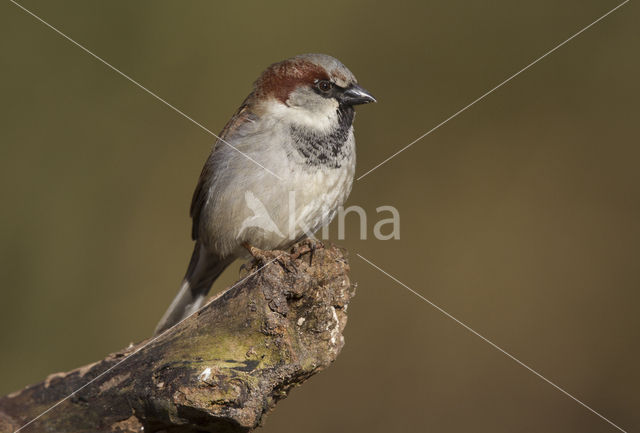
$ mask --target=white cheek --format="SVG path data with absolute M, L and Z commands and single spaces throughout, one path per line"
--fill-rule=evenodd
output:
M 268 104 L 268 109 L 271 114 L 288 124 L 303 127 L 325 133 L 333 130 L 338 120 L 338 102 L 333 99 L 327 99 L 321 104 L 314 104 L 312 109 L 298 106 L 288 106 L 277 101 L 270 101 Z

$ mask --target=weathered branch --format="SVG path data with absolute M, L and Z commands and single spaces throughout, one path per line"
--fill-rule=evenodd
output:
M 191 317 L 150 343 L 145 341 L 108 356 L 99 362 L 65 373 L 52 374 L 43 382 L 0 398 L 0 432 L 12 432 L 60 400 L 110 368 L 114 368 L 25 428 L 21 432 L 181 432 L 247 432 L 258 426 L 266 413 L 296 385 L 327 366 L 336 358 L 344 343 L 342 331 L 346 323 L 346 309 L 353 292 L 347 274 L 349 268 L 342 251 L 334 247 L 316 249 L 310 262 L 309 242 L 294 247 L 293 254 L 279 251 L 257 253 L 259 259 L 249 274 L 276 257 L 280 257 L 246 280 L 213 300 L 198 314 Z M 138 351 L 119 365 L 114 365 Z

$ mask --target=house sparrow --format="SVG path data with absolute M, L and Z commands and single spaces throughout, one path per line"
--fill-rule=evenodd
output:
M 304 54 L 270 65 L 254 84 L 254 89 L 225 127 L 204 166 L 193 196 L 190 213 L 193 220 L 192 237 L 196 241 L 194 251 L 180 290 L 156 328 L 155 334 L 159 334 L 199 309 L 215 280 L 234 259 L 247 255 L 245 247 L 249 245 L 265 250 L 286 248 L 330 222 L 350 193 L 355 169 L 355 143 L 353 131 L 354 105 L 376 102 L 375 98 L 360 86 L 352 73 L 338 59 L 322 54 Z

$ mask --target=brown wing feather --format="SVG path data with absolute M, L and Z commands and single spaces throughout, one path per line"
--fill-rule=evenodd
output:
M 214 169 L 212 156 L 218 147 L 225 144 L 218 140 L 204 165 L 194 192 L 190 209 L 190 215 L 192 219 L 192 240 L 199 240 L 199 232 L 200 218 L 207 196 Z M 227 141 L 227 137 L 231 137 L 239 127 L 249 120 L 249 111 L 247 101 L 245 101 L 225 126 L 219 136 L 223 140 Z

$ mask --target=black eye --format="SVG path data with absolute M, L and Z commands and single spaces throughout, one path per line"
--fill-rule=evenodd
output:
M 325 80 L 321 80 L 316 83 L 316 87 L 321 91 L 323 92 L 327 92 L 331 90 L 334 84 L 329 81 Z

